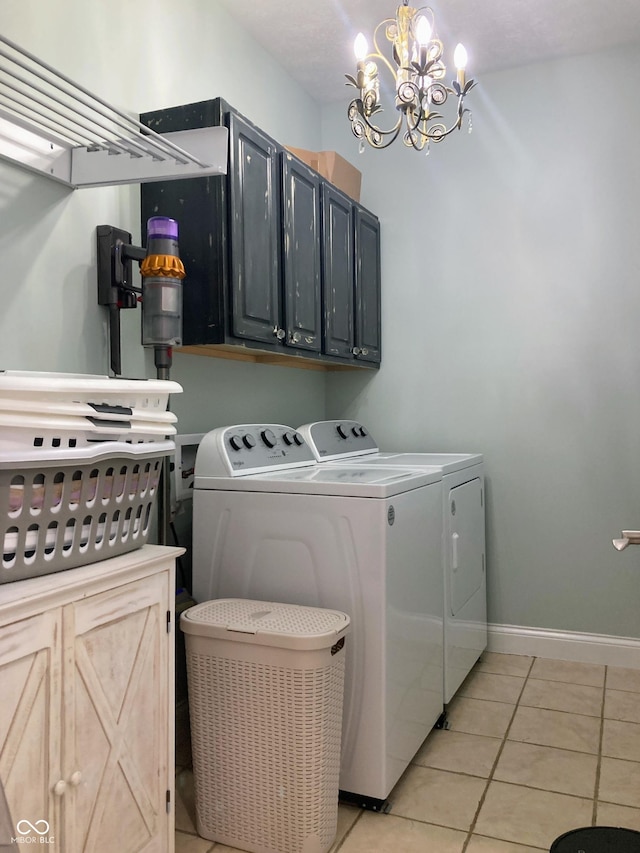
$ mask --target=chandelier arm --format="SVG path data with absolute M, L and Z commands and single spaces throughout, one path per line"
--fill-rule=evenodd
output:
M 464 113 L 463 104 L 464 96 L 458 97 L 457 117 L 455 123 L 448 128 L 443 123 L 439 122 L 438 126 L 445 129 L 437 133 L 429 132 L 429 129 L 424 130 L 419 127 L 420 123 L 425 120 L 424 113 L 420 110 L 414 124 L 410 120 L 410 115 L 409 111 L 405 111 L 406 127 L 411 143 L 415 150 L 422 150 L 413 143 L 414 134 L 419 134 L 423 139 L 438 142 L 452 133 L 453 131 L 461 129 Z M 441 116 L 432 114 L 435 119 Z M 426 119 L 428 122 L 428 115 Z
M 371 145 L 377 150 L 381 150 L 390 146 L 397 138 L 400 132 L 401 128 L 401 120 L 393 130 L 388 131 L 384 132 L 374 129 L 377 132 L 383 136 L 394 134 L 383 144 L 377 144 L 370 142 Z M 369 137 L 367 134 L 367 138 L 369 142 Z
M 421 109 L 413 126 L 410 120 L 410 115 L 409 111 L 405 111 L 405 123 L 407 129 L 405 135 L 405 144 L 407 144 L 407 138 L 415 151 L 420 151 L 424 148 L 425 142 L 430 141 L 430 136 L 419 128 L 419 123 L 424 120 L 419 117 L 423 114 Z M 416 144 L 416 134 L 422 141 L 421 145 Z
M 449 135 L 454 131 L 460 129 L 461 125 L 459 122 L 457 122 L 449 128 L 444 130 L 441 134 L 426 134 L 426 138 L 438 142 L 443 139 Z
M 402 115 L 399 115 L 397 120 L 394 126 L 387 130 L 383 130 L 379 126 L 372 124 L 366 116 L 360 99 L 354 99 L 351 103 L 349 109 L 350 110 L 352 106 L 355 106 L 359 117 L 365 125 L 367 129 L 384 137 L 394 134 L 394 139 L 396 138 L 400 130 L 402 123 Z
M 396 70 L 387 58 L 382 52 L 378 44 L 378 32 L 381 27 L 396 23 L 395 19 L 389 18 L 380 22 L 375 29 L 373 37 L 373 43 L 375 50 L 367 55 L 366 59 L 373 58 L 380 60 L 384 63 L 392 75 L 392 77 L 395 81 L 396 74 Z

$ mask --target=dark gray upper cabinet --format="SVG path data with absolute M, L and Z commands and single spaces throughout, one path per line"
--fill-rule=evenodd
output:
M 354 298 L 354 246 L 352 216 L 353 201 L 330 184 L 324 183 L 322 190 L 322 227 L 323 275 L 323 352 L 329 355 L 352 359 L 354 343 L 353 308 Z
M 228 175 L 141 184 L 142 233 L 146 234 L 146 219 L 160 214 L 178 220 L 180 252 L 186 271 L 183 293 L 183 346 L 210 353 L 237 353 L 240 346 L 266 359 L 278 353 L 320 361 L 373 367 L 379 362 L 380 310 L 379 235 L 376 218 L 363 209 L 219 98 L 141 115 L 141 122 L 159 133 L 225 124 L 229 130 Z
M 286 341 L 289 345 L 306 350 L 321 352 L 321 256 L 320 247 L 321 225 L 320 221 L 321 209 L 321 179 L 319 175 L 287 152 L 283 152 L 282 159 L 283 294 Z
M 374 363 L 381 363 L 381 304 L 380 232 L 379 219 L 358 204 L 354 209 L 355 292 L 355 337 L 354 354 L 357 359 Z

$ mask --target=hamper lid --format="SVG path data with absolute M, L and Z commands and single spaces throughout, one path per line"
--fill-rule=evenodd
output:
M 184 632 L 213 638 L 298 649 L 317 649 L 331 646 L 347 631 L 350 621 L 349 616 L 341 611 L 305 606 L 244 599 L 216 599 L 196 605 L 183 612 L 181 616 L 181 627 Z

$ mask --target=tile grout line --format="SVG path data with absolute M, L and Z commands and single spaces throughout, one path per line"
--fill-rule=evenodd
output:
M 595 781 L 592 814 L 592 825 L 596 826 L 598 806 L 598 797 L 600 781 L 602 760 L 603 737 L 604 733 L 605 711 L 606 693 L 607 687 L 608 671 L 609 667 L 605 665 L 605 670 L 603 686 L 603 691 L 601 707 L 600 732 L 599 735 L 598 756 Z
M 515 677 L 523 678 L 523 683 L 514 707 L 514 711 L 512 715 L 504 735 L 501 740 L 501 745 L 493 764 L 489 780 L 490 781 L 504 746 L 509 731 L 532 667 L 536 657 L 532 657 L 531 663 L 527 672 L 524 676 L 520 675 Z M 362 810 L 336 847 L 331 849 L 329 853 L 338 853 L 341 849 L 359 821 L 364 813 L 364 810 Z M 471 830 L 469 830 L 462 849 L 460 853 L 464 853 L 469 842 L 471 833 L 488 788 L 488 781 L 480 801 L 473 820 Z M 421 821 L 415 818 L 409 818 L 403 815 L 395 815 L 395 817 L 401 820 L 414 821 L 440 827 L 446 829 L 456 829 L 444 824 L 439 824 L 427 821 Z M 480 777 L 470 774 L 458 773 L 455 775 L 461 775 L 476 779 Z M 498 700 L 494 700 L 499 704 L 508 704 Z M 412 761 L 409 765 L 418 766 L 423 766 L 416 764 Z M 500 675 L 505 673 L 492 673 Z M 464 832 L 464 830 L 458 830 L 457 831 Z
M 481 810 L 483 806 L 498 763 L 505 746 L 526 685 L 537 657 L 533 656 L 527 674 L 526 674 L 511 717 L 508 724 L 499 749 L 489 774 L 486 785 L 479 802 L 462 847 L 461 853 L 465 853 L 471 840 Z
M 337 845 L 330 848 L 329 853 L 338 853 L 342 848 L 347 839 L 351 834 L 354 828 L 360 821 L 365 810 L 361 809 L 359 814 L 356 817 L 353 822 Z

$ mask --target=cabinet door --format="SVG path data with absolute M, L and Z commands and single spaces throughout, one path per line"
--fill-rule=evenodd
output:
M 381 325 L 380 302 L 381 281 L 380 262 L 380 232 L 378 219 L 368 211 L 359 207 L 354 207 L 355 285 L 355 353 L 358 360 L 380 363 L 381 357 Z
M 353 205 L 349 199 L 331 185 L 325 183 L 323 187 L 322 202 L 323 293 L 323 353 L 351 359 L 354 341 L 353 331 L 354 265 L 353 242 L 352 209 Z
M 288 345 L 301 349 L 319 352 L 321 348 L 321 323 L 320 190 L 321 180 L 319 175 L 287 153 L 282 153 L 283 197 L 283 274 L 284 324 L 287 335 L 285 340 Z
M 230 244 L 231 334 L 237 337 L 272 343 L 278 339 L 273 333 L 279 329 L 280 311 L 280 248 L 281 230 L 278 175 L 279 171 L 278 152 L 275 143 L 231 111 L 227 116 L 230 139 L 229 177 L 230 185 L 229 224 Z
M 22 843 L 36 844 L 52 837 L 57 850 L 67 850 L 61 817 L 62 799 L 52 793 L 56 782 L 62 778 L 61 747 L 61 612 L 59 608 L 3 627 L 0 636 L 0 683 L 2 687 L 2 698 L 0 702 L 0 780 L 6 797 L 12 836 L 25 839 Z
M 117 849 L 131 853 L 165 853 L 170 847 L 172 824 L 165 807 L 168 785 L 172 785 L 168 718 L 171 694 L 168 675 L 171 637 L 166 630 L 166 615 L 169 596 L 169 572 L 162 572 L 67 605 L 63 610 L 65 645 L 65 777 L 70 781 L 65 796 L 67 813 L 74 815 L 67 828 L 73 839 L 66 850 L 111 853 Z

